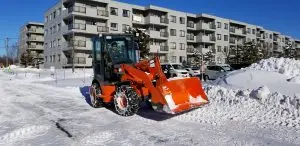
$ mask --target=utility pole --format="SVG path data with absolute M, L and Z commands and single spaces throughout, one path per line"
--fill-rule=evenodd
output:
M 8 47 L 9 38 L 6 38 L 5 41 L 6 55 L 6 66 L 7 68 L 9 63 L 8 62 L 8 58 L 9 54 Z

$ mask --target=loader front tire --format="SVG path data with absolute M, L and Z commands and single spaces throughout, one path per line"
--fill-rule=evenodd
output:
M 102 93 L 101 92 L 100 87 L 98 83 L 93 83 L 90 89 L 90 98 L 91 106 L 95 108 L 99 108 L 103 106 L 103 104 L 102 99 L 101 99 L 97 96 Z
M 129 86 L 127 85 L 123 85 L 119 87 L 118 87 L 114 96 L 114 102 L 116 113 L 122 116 L 132 116 L 138 112 L 139 108 L 139 98 L 135 91 Z

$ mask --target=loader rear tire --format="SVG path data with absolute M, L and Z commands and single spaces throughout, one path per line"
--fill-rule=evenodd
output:
M 99 108 L 103 106 L 104 104 L 102 100 L 103 99 L 101 99 L 98 97 L 96 96 L 102 93 L 101 92 L 100 87 L 98 83 L 93 83 L 90 90 L 90 98 L 91 106 L 95 108 Z
M 116 92 L 114 96 L 114 101 L 115 109 L 117 113 L 118 114 L 122 116 L 132 116 L 138 112 L 139 108 L 139 97 L 137 94 L 130 86 L 126 85 L 121 85 L 123 86 L 118 87 Z

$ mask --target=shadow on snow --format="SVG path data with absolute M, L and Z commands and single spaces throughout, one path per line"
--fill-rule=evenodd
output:
M 191 111 L 191 110 L 177 114 L 173 115 L 165 113 L 157 112 L 152 109 L 151 105 L 150 105 L 145 102 L 141 102 L 140 104 L 140 108 L 137 114 L 138 115 L 144 118 L 156 121 L 163 121 L 179 115 L 186 113 Z M 80 91 L 81 93 L 85 98 L 86 103 L 90 105 L 92 108 L 89 92 L 89 86 L 83 86 L 85 87 L 80 87 Z M 113 105 L 114 104 L 109 104 L 108 106 L 107 104 L 105 108 L 117 114 Z

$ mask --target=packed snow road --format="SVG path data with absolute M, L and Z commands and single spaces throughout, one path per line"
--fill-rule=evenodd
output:
M 259 122 L 252 119 L 263 121 L 263 117 L 256 117 L 253 112 L 251 120 L 247 120 L 248 116 L 242 116 L 244 111 L 249 110 L 260 104 L 250 105 L 253 101 L 249 102 L 242 100 L 241 104 L 236 98 L 237 104 L 231 104 L 232 102 L 222 98 L 229 98 L 235 94 L 223 94 L 228 91 L 224 88 L 214 87 L 207 93 L 211 103 L 199 109 L 176 116 L 163 115 L 152 111 L 148 107 L 143 107 L 137 115 L 130 117 L 120 117 L 110 110 L 105 108 L 95 109 L 90 107 L 86 98 L 86 87 L 79 88 L 79 86 L 67 87 L 67 85 L 73 86 L 76 79 L 67 80 L 61 87 L 50 81 L 30 81 L 15 77 L 11 77 L 7 74 L 0 71 L 0 145 L 105 145 L 300 145 L 300 128 L 295 120 L 290 126 L 270 123 Z

